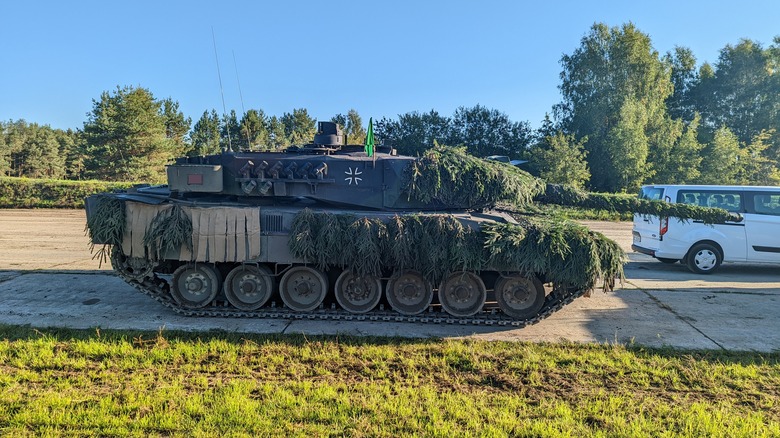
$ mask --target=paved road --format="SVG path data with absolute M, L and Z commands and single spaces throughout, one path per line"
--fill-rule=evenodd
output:
M 630 253 L 631 224 L 592 222 L 586 224 L 614 239 L 629 251 L 629 262 L 626 266 L 626 282 L 615 292 L 595 291 L 590 298 L 581 298 L 541 323 L 521 329 L 401 323 L 193 318 L 179 316 L 139 293 L 112 275 L 110 270 L 92 259 L 84 232 L 84 211 L 54 210 L 0 210 L 0 323 L 50 327 L 137 329 L 225 330 L 238 332 L 465 337 L 499 340 L 599 342 L 635 343 L 650 346 L 733 350 L 780 351 L 780 331 L 776 328 L 780 313 L 780 268 L 776 265 L 747 265 L 727 264 L 717 273 L 707 276 L 692 275 L 682 264 L 666 265 L 640 254 Z

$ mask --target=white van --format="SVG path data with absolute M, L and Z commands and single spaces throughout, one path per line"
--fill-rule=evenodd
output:
M 704 274 L 713 272 L 723 262 L 761 262 L 780 263 L 780 187 L 752 186 L 676 185 L 649 185 L 641 187 L 640 198 L 710 207 L 717 207 L 738 213 L 743 217 L 743 221 L 718 224 L 705 224 L 701 221 L 692 220 L 682 221 L 680 219 L 634 214 L 632 250 L 654 257 L 664 263 L 683 262 L 692 272 Z

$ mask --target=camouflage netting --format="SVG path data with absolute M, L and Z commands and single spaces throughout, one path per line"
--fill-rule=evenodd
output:
M 502 271 L 514 271 L 544 273 L 547 279 L 559 284 L 573 285 L 591 290 L 601 278 L 605 290 L 613 290 L 616 279 L 623 280 L 623 266 L 627 256 L 617 243 L 607 238 L 602 234 L 570 221 L 533 218 L 522 219 L 519 224 L 492 224 L 484 227 L 483 232 L 486 236 L 484 246 L 488 254 L 488 265 Z
M 193 227 L 191 219 L 186 215 L 181 207 L 174 204 L 172 208 L 162 209 L 154 218 L 149 225 L 143 237 L 143 244 L 147 247 L 147 252 L 153 260 L 161 260 L 168 251 L 178 251 L 184 244 L 191 252 L 193 247 L 192 242 Z
M 407 174 L 404 189 L 412 197 L 422 202 L 440 204 L 442 208 L 465 209 L 491 208 L 500 202 L 522 207 L 532 202 L 618 212 L 629 212 L 701 220 L 707 223 L 720 223 L 731 220 L 739 220 L 737 216 L 725 210 L 623 197 L 615 195 L 588 193 L 569 186 L 548 184 L 513 166 L 501 162 L 486 160 L 469 155 L 464 147 L 450 147 L 436 145 L 411 165 Z
M 600 234 L 571 222 L 529 219 L 519 224 L 487 224 L 479 231 L 466 227 L 452 215 L 397 215 L 386 224 L 378 220 L 320 212 L 305 209 L 294 219 L 289 246 L 292 255 L 314 264 L 323 269 L 330 266 L 349 267 L 359 275 L 382 275 L 383 271 L 413 269 L 420 272 L 435 285 L 449 273 L 462 270 L 472 271 L 493 270 L 542 273 L 549 281 L 589 289 L 593 288 L 599 278 L 603 280 L 605 288 L 612 289 L 616 278 L 622 279 L 625 254 L 617 244 Z
M 524 205 L 529 203 L 544 190 L 544 185 L 540 180 L 517 168 L 499 162 L 486 160 L 469 155 L 464 147 L 446 147 L 438 145 L 426 152 L 410 166 L 404 190 L 414 198 L 426 203 L 436 202 L 447 208 L 480 208 L 491 207 L 500 201 L 511 202 L 517 205 Z
M 97 196 L 97 200 L 93 207 L 94 209 L 88 217 L 85 230 L 88 234 L 90 241 L 90 250 L 95 253 L 94 258 L 98 258 L 101 266 L 103 262 L 107 260 L 110 254 L 110 246 L 115 245 L 120 246 L 123 238 L 126 220 L 125 210 L 123 202 L 115 197 L 107 196 Z M 104 244 L 101 248 L 95 252 L 95 244 Z
M 536 201 L 542 203 L 618 212 L 631 212 L 659 216 L 668 216 L 683 219 L 690 219 L 701 220 L 707 223 L 721 223 L 727 221 L 741 220 L 738 215 L 719 208 L 709 208 L 679 203 L 671 203 L 635 198 L 628 198 L 610 194 L 588 193 L 569 186 L 551 184 L 547 184 L 545 192 L 537 196 Z

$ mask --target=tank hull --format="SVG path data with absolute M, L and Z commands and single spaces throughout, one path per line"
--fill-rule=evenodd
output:
M 413 211 L 399 212 L 336 207 L 303 199 L 290 203 L 266 202 L 260 199 L 225 202 L 179 199 L 162 188 L 142 188 L 125 193 L 94 196 L 86 199 L 88 222 L 97 214 L 106 200 L 118 201 L 124 221 L 120 242 L 114 242 L 111 259 L 115 272 L 128 283 L 179 313 L 193 315 L 383 320 L 524 325 L 543 318 L 561 303 L 583 293 L 584 289 L 547 282 L 544 273 L 501 269 L 481 261 L 475 263 L 457 262 L 448 266 L 443 257 L 454 252 L 448 239 L 437 240 L 435 235 L 418 237 L 425 241 L 431 256 L 417 250 L 394 259 L 390 254 L 392 244 L 400 238 L 400 231 L 390 232 L 394 224 L 409 222 L 428 227 L 433 223 L 454 225 L 463 233 L 477 237 L 486 225 L 515 222 L 510 215 L 495 211 Z M 349 239 L 344 233 L 362 223 L 378 227 L 374 240 L 380 253 L 374 269 L 361 267 L 360 245 L 353 241 L 371 241 L 371 237 Z M 297 223 L 306 215 L 342 224 L 342 240 L 325 241 L 323 235 L 333 228 L 323 224 L 316 231 Z M 187 225 L 185 237 L 171 243 L 159 232 L 180 226 L 161 220 L 178 214 Z M 294 247 L 303 235 L 314 236 L 312 254 Z M 497 285 L 514 302 L 506 305 L 496 293 Z M 112 245 L 108 240 L 92 239 L 97 244 Z M 507 287 L 507 278 L 516 281 Z

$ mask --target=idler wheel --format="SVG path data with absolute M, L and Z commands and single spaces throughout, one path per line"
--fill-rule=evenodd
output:
M 361 314 L 368 312 L 378 305 L 382 295 L 382 288 L 381 281 L 378 277 L 370 275 L 362 276 L 358 276 L 349 270 L 345 270 L 339 276 L 335 284 L 335 293 L 336 299 L 340 306 L 351 313 Z
M 286 306 L 295 311 L 309 311 L 315 309 L 323 302 L 328 290 L 328 284 L 326 276 L 320 271 L 314 268 L 303 266 L 295 266 L 288 270 L 282 277 L 280 283 L 280 293 L 282 300 Z
M 537 315 L 544 303 L 545 299 L 545 290 L 540 280 L 537 277 L 529 278 L 517 275 L 498 278 L 494 288 L 496 299 L 501 310 L 507 315 L 515 319 L 522 320 L 529 319 Z
M 442 281 L 439 287 L 438 294 L 439 300 L 444 310 L 453 316 L 462 317 L 472 316 L 480 311 L 484 306 L 487 294 L 486 287 L 480 277 L 472 272 L 461 271 L 452 273 Z
M 246 265 L 242 264 L 230 271 L 226 278 L 224 285 L 224 291 L 228 302 L 238 309 L 250 311 L 255 310 L 265 305 L 272 296 L 274 287 L 273 274 L 266 266 Z
M 389 303 L 395 311 L 404 315 L 414 315 L 419 314 L 426 310 L 431 304 L 433 297 L 433 290 L 431 285 L 419 272 L 413 271 L 402 271 L 394 274 L 389 280 L 386 287 L 386 296 Z
M 142 281 L 147 278 L 152 278 L 154 274 L 153 270 L 156 264 L 146 258 L 134 257 L 129 257 L 124 254 L 120 248 L 116 247 L 112 250 L 111 257 L 112 268 L 124 276 L 140 281 Z
M 215 299 L 220 289 L 222 282 L 221 276 L 219 272 L 214 266 L 206 264 L 187 264 L 181 266 L 174 271 L 172 281 L 171 294 L 176 301 L 183 307 L 192 309 L 205 307 Z

